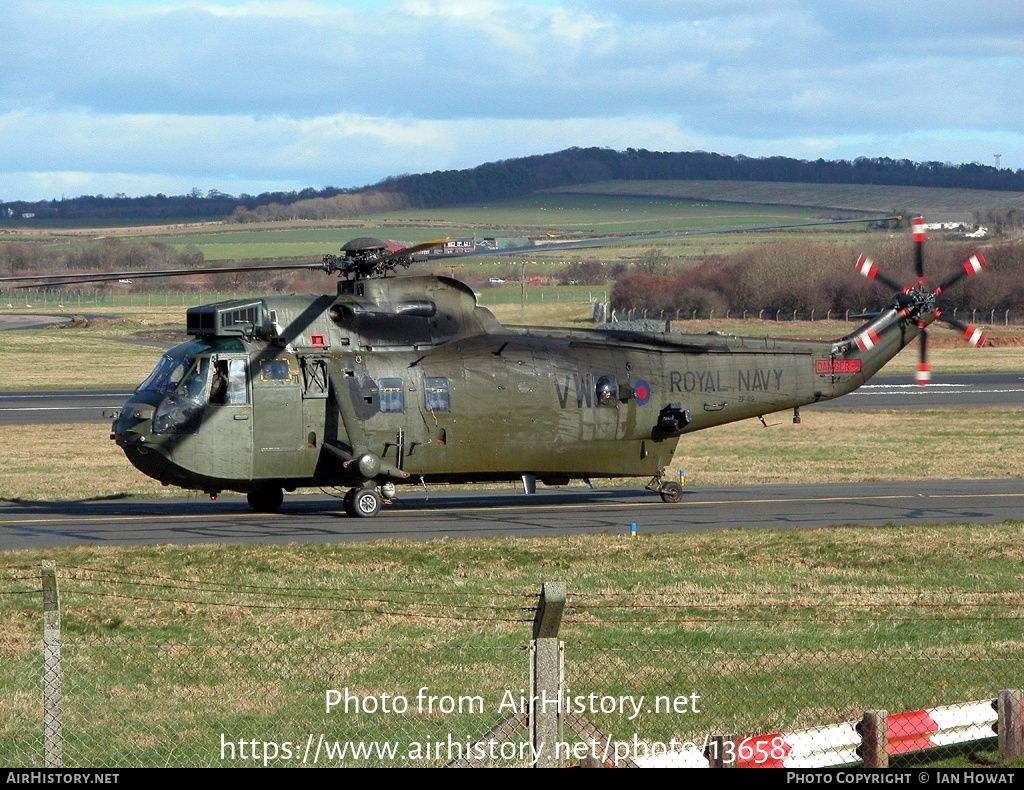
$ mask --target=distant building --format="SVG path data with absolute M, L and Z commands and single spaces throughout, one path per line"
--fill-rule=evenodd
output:
M 458 239 L 451 240 L 442 245 L 431 248 L 426 252 L 431 255 L 443 255 L 457 253 L 463 253 L 476 251 L 477 244 L 475 239 Z

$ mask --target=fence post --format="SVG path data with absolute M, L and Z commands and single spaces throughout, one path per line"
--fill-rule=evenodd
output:
M 562 692 L 562 654 L 558 634 L 567 591 L 565 582 L 547 582 L 543 584 L 535 618 L 531 651 L 533 659 L 531 669 L 530 729 L 535 755 L 540 755 L 535 767 L 560 767 L 560 759 L 556 752 L 557 746 L 562 740 L 561 696 Z
M 733 768 L 737 766 L 739 738 L 735 735 L 719 735 L 709 738 L 706 756 L 709 762 L 709 768 Z
M 995 704 L 997 715 L 997 727 L 999 760 L 1003 762 L 1019 759 L 1024 756 L 1024 708 L 1022 708 L 1022 699 L 1024 695 L 1021 690 L 1001 690 L 998 694 Z
M 48 768 L 63 768 L 62 698 L 61 638 L 59 600 L 55 566 L 54 561 L 42 561 L 43 602 L 43 731 L 44 766 Z
M 887 710 L 877 710 L 865 712 L 862 720 L 855 726 L 861 737 L 861 746 L 857 749 L 865 768 L 888 768 L 889 764 L 888 753 Z

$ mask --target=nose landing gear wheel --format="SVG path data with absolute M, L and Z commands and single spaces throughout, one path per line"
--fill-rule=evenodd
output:
M 677 503 L 681 501 L 683 492 L 681 485 L 675 482 L 666 482 L 661 488 L 659 493 L 664 503 Z
M 353 489 L 347 493 L 343 501 L 348 514 L 356 517 L 367 518 L 376 516 L 381 506 L 381 497 L 375 489 L 369 488 Z

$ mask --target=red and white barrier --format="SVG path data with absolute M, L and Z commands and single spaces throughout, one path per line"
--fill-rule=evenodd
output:
M 815 768 L 853 764 L 862 761 L 856 750 L 863 742 L 855 721 L 791 732 L 752 736 L 739 740 L 728 748 L 734 748 L 737 767 L 756 768 Z M 901 754 L 936 747 L 982 740 L 994 737 L 993 729 L 997 716 L 991 700 L 987 700 L 892 714 L 887 717 L 888 754 Z M 708 758 L 692 747 L 681 751 L 645 756 L 635 756 L 634 761 L 641 767 L 709 767 Z

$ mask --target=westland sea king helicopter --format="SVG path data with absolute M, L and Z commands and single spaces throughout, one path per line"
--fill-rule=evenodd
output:
M 861 386 L 916 337 L 921 345 L 917 382 L 928 383 L 927 327 L 938 320 L 952 325 L 975 347 L 985 342 L 981 331 L 944 316 L 935 303 L 951 285 L 982 270 L 984 259 L 976 253 L 935 288 L 926 287 L 923 266 L 924 220 L 913 220 L 917 282 L 904 288 L 863 255 L 856 265 L 860 273 L 896 291 L 886 307 L 848 335 L 832 341 L 505 326 L 479 303 L 471 287 L 449 276 L 396 275 L 426 250 L 448 242 L 446 238 L 404 248 L 372 238 L 356 238 L 318 264 L 207 268 L 204 273 L 314 267 L 339 276 L 336 294 L 235 299 L 187 309 L 187 341 L 171 348 L 113 418 L 112 437 L 137 469 L 163 483 L 216 495 L 225 490 L 244 492 L 253 510 L 272 513 L 282 505 L 283 492 L 308 487 L 343 487 L 346 513 L 372 518 L 400 485 L 522 480 L 528 494 L 539 480 L 552 487 L 583 478 L 650 477 L 647 487 L 669 504 L 681 500 L 681 484 L 665 476 L 681 437 L 706 428 L 837 398 Z M 549 244 L 490 253 L 505 255 L 707 233 L 899 219 L 882 217 L 711 231 L 682 231 Z M 40 286 L 104 280 L 197 274 L 188 270 L 10 278 Z

